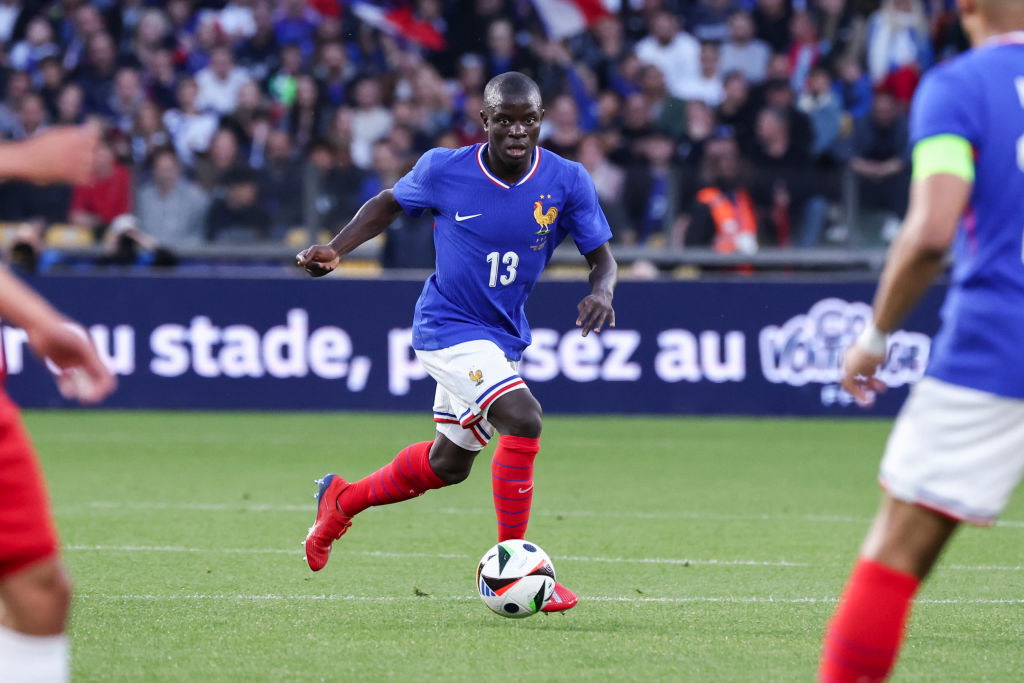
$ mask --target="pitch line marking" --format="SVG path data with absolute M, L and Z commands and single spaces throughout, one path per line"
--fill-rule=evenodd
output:
M 715 559 L 653 558 L 589 557 L 569 556 L 559 557 L 560 561 L 569 561 L 603 563 L 621 563 L 711 566 L 758 566 L 781 567 L 807 567 L 809 564 L 784 561 L 731 560 Z M 128 552 L 158 552 L 248 554 L 276 554 L 302 556 L 303 550 L 244 548 L 223 548 L 209 549 L 175 546 L 129 545 L 88 545 L 68 544 L 63 547 L 68 551 Z M 370 551 L 353 551 L 346 554 L 368 557 L 397 558 L 418 558 L 471 559 L 467 554 Z
M 771 561 L 736 559 L 645 558 L 571 556 L 561 556 L 558 561 L 571 561 L 589 563 L 656 564 L 687 566 L 744 566 L 798 568 L 824 566 L 783 560 Z M 178 546 L 136 545 L 94 545 L 68 544 L 62 548 L 67 551 L 119 552 L 160 552 L 224 554 L 283 555 L 301 557 L 303 550 L 253 548 L 219 548 L 209 549 Z M 469 555 L 457 553 L 429 553 L 374 551 L 350 551 L 346 554 L 367 557 L 396 558 L 471 559 Z M 946 570 L 977 571 L 1024 571 L 1024 565 L 973 565 L 952 564 L 940 566 Z
M 165 595 L 89 593 L 76 593 L 75 599 L 91 599 L 133 601 L 216 600 L 239 601 L 323 601 L 394 602 L 430 599 L 458 602 L 475 601 L 477 597 L 464 595 L 442 597 L 424 596 L 370 596 L 323 594 L 318 595 L 236 594 L 187 594 Z M 779 598 L 768 596 L 693 596 L 671 597 L 597 596 L 583 596 L 580 600 L 581 605 L 590 602 L 635 603 L 667 603 L 671 604 L 696 603 L 765 604 L 835 604 L 839 599 L 832 597 L 813 597 Z M 1024 598 L 1007 598 L 929 599 L 914 600 L 916 605 L 1024 605 Z
M 632 511 L 610 512 L 587 510 L 534 510 L 531 514 L 540 516 L 585 517 L 607 517 L 641 519 L 671 519 L 774 522 L 781 521 L 798 521 L 822 523 L 850 523 L 865 524 L 872 521 L 872 517 L 812 514 L 746 514 L 703 512 L 649 513 Z M 108 501 L 92 501 L 73 508 L 58 507 L 57 511 L 62 514 L 71 514 L 81 512 L 83 508 L 94 509 L 169 510 L 215 512 L 310 512 L 311 505 L 271 504 L 205 503 L 193 502 L 177 503 Z M 494 515 L 493 508 L 460 508 L 446 507 L 425 511 L 431 513 L 457 515 Z M 997 520 L 995 527 L 1024 529 L 1024 520 Z

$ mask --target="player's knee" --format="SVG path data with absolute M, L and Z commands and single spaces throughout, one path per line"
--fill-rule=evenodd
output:
M 16 630 L 32 635 L 53 635 L 61 633 L 65 630 L 72 594 L 71 583 L 63 568 L 55 562 L 49 566 L 30 571 L 29 575 L 8 593 L 6 603 L 12 624 Z
M 452 485 L 457 484 L 467 479 L 471 471 L 472 460 L 466 461 L 459 461 L 452 459 L 443 459 L 436 463 L 431 462 L 431 467 L 436 475 L 448 485 Z
M 539 403 L 533 401 L 534 405 L 523 411 L 508 416 L 505 421 L 506 433 L 510 435 L 531 438 L 539 438 L 542 430 L 542 411 Z

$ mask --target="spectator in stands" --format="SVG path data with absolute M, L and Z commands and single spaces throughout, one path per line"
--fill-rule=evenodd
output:
M 853 156 L 850 166 L 858 181 L 858 194 L 861 206 L 883 210 L 888 214 L 882 237 L 889 239 L 893 237 L 906 208 L 909 179 L 909 161 L 907 157 L 908 135 L 906 119 L 900 112 L 895 96 L 885 92 L 878 92 L 875 96 L 869 116 L 858 121 L 853 134 Z
M 5 137 L 12 137 L 15 131 L 20 128 L 20 124 L 18 114 L 22 100 L 31 89 L 31 80 L 26 72 L 15 71 L 8 75 L 2 103 L 0 101 L 0 132 Z
M 244 67 L 235 66 L 233 54 L 228 47 L 217 47 L 211 54 L 209 65 L 197 73 L 195 78 L 198 89 L 196 107 L 202 111 L 210 110 L 220 115 L 230 114 L 236 108 L 239 89 L 250 79 Z
M 195 25 L 194 35 L 186 37 L 188 47 L 185 53 L 184 69 L 191 74 L 195 74 L 209 66 L 214 50 L 221 46 L 221 36 L 218 29 L 215 14 L 208 12 L 198 14 L 198 19 Z
M 734 138 L 727 137 L 713 140 L 708 143 L 705 156 L 704 185 L 697 193 L 690 210 L 690 219 L 686 229 L 684 242 L 686 246 L 712 247 L 719 253 L 755 253 L 758 247 L 759 221 L 755 205 L 750 194 L 740 179 L 741 158 L 738 145 Z
M 753 159 L 755 171 L 751 187 L 751 193 L 761 214 L 767 217 L 769 232 L 779 246 L 797 245 L 811 248 L 816 245 L 823 229 L 827 205 L 820 191 L 816 170 L 810 166 L 808 154 L 794 143 L 786 111 L 766 106 L 758 115 L 756 132 L 758 145 Z
M 170 24 L 165 14 L 159 8 L 151 7 L 143 10 L 135 27 L 134 38 L 131 44 L 132 53 L 146 71 L 153 71 L 157 53 L 165 51 L 171 46 L 169 38 L 170 30 Z
M 352 117 L 352 142 L 351 149 L 353 160 L 359 168 L 368 168 L 372 160 L 372 144 L 389 134 L 393 121 L 392 113 L 384 106 L 381 84 L 376 78 L 364 78 L 353 85 L 355 107 Z
M 579 145 L 579 161 L 587 170 L 594 182 L 601 207 L 614 231 L 621 231 L 628 221 L 627 215 L 623 199 L 626 175 L 622 169 L 608 159 L 600 137 L 591 134 L 583 136 Z M 621 233 L 617 236 L 621 238 Z
M 790 3 L 785 0 L 756 0 L 756 7 L 753 15 L 758 39 L 764 41 L 771 49 L 773 53 L 786 52 L 789 46 L 790 31 L 789 26 L 789 19 Z
M 230 43 L 237 43 L 254 35 L 256 31 L 256 23 L 253 10 L 253 0 L 230 0 L 218 14 L 218 26 Z
M 297 145 L 301 147 L 307 146 L 312 140 L 322 137 L 326 132 L 327 113 L 320 103 L 320 94 L 315 81 L 311 76 L 303 75 L 297 79 L 296 96 L 294 102 L 287 112 L 282 124 Z
M 98 8 L 93 3 L 83 3 L 73 10 L 72 19 L 69 25 L 64 28 L 72 33 L 71 37 L 64 49 L 63 58 L 63 66 L 70 72 L 79 69 L 87 60 L 87 52 L 93 38 L 106 31 L 106 26 Z
M 44 59 L 40 64 L 39 77 L 39 84 L 36 91 L 43 99 L 49 118 L 54 121 L 57 117 L 57 102 L 60 91 L 65 82 L 66 75 L 58 56 L 52 56 Z
M 850 57 L 841 60 L 838 65 L 838 77 L 833 86 L 835 90 L 845 113 L 853 119 L 858 119 L 867 115 L 870 110 L 873 97 L 873 90 L 870 79 L 864 72 L 856 58 Z
M 391 143 L 385 138 L 374 143 L 372 150 L 372 162 L 369 171 L 365 174 L 360 190 L 360 201 L 364 203 L 383 190 L 392 186 L 401 177 L 404 166 Z
M 684 88 L 687 83 L 700 77 L 700 44 L 693 36 L 680 29 L 676 17 L 668 11 L 660 11 L 652 18 L 650 34 L 636 44 L 635 53 L 641 62 L 654 65 L 660 69 L 664 77 L 668 90 L 674 97 L 685 99 L 687 94 Z
M 214 134 L 211 140 L 208 153 L 196 163 L 195 174 L 196 182 L 206 192 L 211 192 L 223 185 L 228 174 L 236 168 L 245 166 L 240 151 L 240 143 L 237 132 L 228 127 L 220 127 Z
M 87 107 L 90 113 L 109 115 L 109 103 L 113 94 L 115 74 L 117 70 L 116 51 L 114 41 L 107 32 L 99 32 L 91 37 L 88 44 L 86 64 L 76 72 L 75 79 L 82 87 L 85 94 Z
M 60 48 L 54 41 L 53 29 L 48 21 L 42 16 L 36 16 L 28 24 L 24 39 L 15 44 L 10 50 L 8 58 L 11 67 L 19 71 L 28 72 L 32 77 L 37 77 L 43 60 L 54 57 L 60 54 Z
M 796 154 L 804 158 L 809 158 L 811 146 L 813 139 L 813 131 L 810 119 L 802 112 L 796 106 L 794 93 L 788 81 L 782 80 L 774 80 L 765 83 L 765 104 L 786 116 L 787 122 L 787 129 L 790 133 L 790 141 Z
M 331 42 L 321 46 L 319 57 L 314 73 L 321 90 L 322 99 L 331 106 L 339 106 L 345 103 L 348 85 L 354 74 L 354 70 L 350 64 L 342 42 Z
M 663 131 L 675 138 L 682 137 L 685 133 L 686 119 L 685 113 L 686 103 L 682 100 L 669 95 L 663 75 L 657 67 L 652 65 L 644 65 L 640 79 L 641 92 L 650 110 L 652 125 L 659 130 Z
M 70 81 L 60 90 L 57 101 L 57 114 L 54 124 L 59 125 L 76 125 L 85 121 L 85 96 L 80 86 Z
M 794 92 L 800 93 L 804 91 L 807 78 L 811 70 L 818 62 L 822 54 L 823 46 L 819 38 L 819 32 L 814 17 L 806 11 L 794 12 L 790 22 L 791 44 L 789 51 L 789 68 L 791 79 L 791 86 Z
M 92 229 L 97 236 L 101 235 L 112 220 L 121 214 L 132 213 L 132 181 L 129 169 L 116 158 L 109 141 L 101 141 L 96 152 L 92 178 L 88 184 L 74 186 L 68 220 L 71 224 Z
M 866 23 L 865 19 L 854 11 L 853 3 L 842 0 L 814 0 L 814 9 L 819 19 L 820 36 L 823 43 L 823 53 L 822 60 L 827 67 L 834 69 L 840 60 L 859 54 L 863 47 Z
M 304 204 L 303 223 L 312 229 L 334 231 L 352 217 L 361 205 L 360 191 L 365 173 L 353 164 L 347 147 L 334 148 L 328 141 L 319 140 L 312 143 L 307 151 L 303 187 Z
M 754 147 L 754 132 L 757 113 L 757 109 L 750 95 L 750 89 L 747 82 L 742 74 L 738 72 L 732 72 L 727 75 L 723 82 L 723 100 L 717 110 L 717 116 L 719 123 L 730 128 L 743 155 L 750 155 Z
M 275 235 L 283 235 L 287 230 L 303 225 L 303 190 L 302 186 L 303 174 L 302 166 L 295 158 L 293 140 L 285 130 L 271 130 L 267 138 L 265 163 L 260 171 L 260 200 L 270 216 L 272 230 Z
M 699 70 L 696 75 L 688 79 L 682 79 L 678 87 L 679 97 L 684 100 L 699 100 L 714 108 L 723 100 L 723 85 L 718 66 L 719 50 L 717 44 L 706 42 L 700 45 L 699 60 Z
M 177 90 L 178 107 L 165 112 L 163 122 L 172 139 L 179 157 L 186 166 L 191 166 L 195 163 L 196 155 L 205 153 L 209 146 L 212 137 L 217 128 L 218 120 L 216 115 L 200 111 L 196 105 L 198 90 L 195 80 L 191 78 L 183 78 L 179 84 Z
M 214 199 L 207 214 L 205 234 L 207 241 L 212 242 L 244 244 L 265 241 L 270 238 L 270 216 L 258 201 L 259 181 L 255 172 L 248 168 L 236 167 L 223 178 L 224 194 Z
M 869 75 L 876 87 L 883 87 L 893 93 L 900 102 L 908 103 L 922 71 L 931 64 L 932 58 L 928 20 L 924 13 L 921 0 L 885 0 L 881 8 L 869 17 L 867 32 L 867 50 L 866 55 Z
M 253 6 L 253 19 L 255 27 L 255 33 L 241 44 L 238 50 L 238 63 L 246 68 L 252 78 L 259 82 L 265 82 L 279 66 L 279 55 L 281 48 L 277 41 L 273 23 L 270 3 L 266 0 L 256 0 Z M 298 54 L 301 62 L 301 53 Z
M 272 99 L 284 107 L 289 107 L 294 100 L 297 84 L 297 79 L 302 71 L 302 54 L 300 48 L 295 45 L 288 45 L 281 48 L 278 61 L 278 68 L 271 76 L 268 82 L 267 88 Z
M 143 77 L 146 90 L 150 99 L 154 100 L 163 109 L 169 109 L 177 106 L 177 90 L 179 78 L 173 55 L 169 49 L 160 49 L 155 51 L 150 60 L 150 64 Z
M 699 0 L 693 3 L 688 14 L 687 25 L 691 33 L 701 42 L 709 42 L 720 43 L 726 39 L 729 33 L 728 22 L 730 15 L 736 8 L 733 0 Z
M 843 111 L 833 91 L 829 72 L 824 66 L 818 65 L 811 70 L 807 82 L 807 90 L 798 99 L 798 109 L 810 118 L 813 134 L 810 150 L 811 156 L 816 159 L 826 158 L 832 161 L 841 161 L 844 155 L 839 147 Z
M 204 237 L 203 227 L 209 203 L 209 197 L 194 184 L 183 177 L 180 161 L 172 147 L 162 147 L 154 150 L 149 160 L 153 179 L 139 189 L 136 202 L 136 213 L 141 229 L 156 239 L 159 243 L 175 247 L 193 247 L 202 244 Z
M 673 165 L 675 143 L 671 137 L 663 133 L 656 131 L 640 141 L 639 146 L 643 153 L 643 161 L 627 169 L 625 200 L 628 216 L 631 222 L 628 230 L 623 236 L 624 243 L 643 245 L 649 242 L 655 245 L 663 245 L 675 219 L 680 179 Z
M 126 133 L 131 130 L 136 116 L 146 97 L 143 91 L 140 76 L 136 69 L 128 67 L 121 67 L 116 73 L 113 94 L 107 106 L 112 127 Z
M 23 10 L 22 3 L 15 0 L 2 0 L 0 3 L 0 43 L 6 44 L 10 42 Z
M 20 101 L 16 126 L 11 135 L 15 139 L 23 139 L 33 136 L 45 128 L 47 123 L 47 117 L 45 105 L 41 97 L 33 92 L 29 92 Z
M 129 135 L 130 156 L 136 168 L 140 168 L 152 157 L 154 150 L 171 145 L 171 139 L 162 122 L 162 114 L 158 106 L 154 102 L 146 100 L 142 103 L 135 115 Z
M 283 0 L 272 16 L 277 43 L 282 46 L 293 45 L 298 46 L 302 52 L 304 58 L 309 58 L 312 53 L 317 25 L 320 20 L 320 16 L 302 0 Z
M 619 66 L 631 51 L 625 41 L 621 21 L 615 17 L 606 17 L 591 27 L 591 33 L 596 44 L 596 49 L 592 54 L 588 64 L 597 77 L 602 90 L 617 90 L 618 72 Z
M 719 58 L 719 68 L 722 74 L 726 75 L 738 71 L 749 83 L 759 83 L 764 80 L 767 64 L 772 51 L 765 42 L 756 38 L 754 22 L 750 13 L 740 10 L 732 12 L 728 21 L 729 32 L 727 41 L 721 47 Z
M 517 48 L 515 41 L 515 30 L 510 20 L 502 18 L 491 22 L 487 28 L 485 61 L 488 79 L 508 71 L 518 71 L 533 72 L 532 65 L 523 52 Z
M 542 146 L 562 156 L 573 160 L 577 159 L 578 146 L 583 136 L 583 132 L 579 124 L 579 112 L 575 101 L 570 95 L 560 95 L 554 99 L 546 113 L 545 118 L 542 124 L 540 137 Z

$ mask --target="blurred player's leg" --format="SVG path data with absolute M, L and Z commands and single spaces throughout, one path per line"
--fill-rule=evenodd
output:
M 823 683 L 838 683 L 885 680 L 892 668 L 899 651 L 914 595 L 958 524 L 956 520 L 914 504 L 896 500 L 886 495 L 862 548 L 861 558 L 855 567 L 825 637 L 819 679 Z
M 57 542 L 40 468 L 20 421 L 17 410 L 4 393 L 0 393 L 0 601 L 3 615 L 0 622 L 0 679 L 16 681 L 65 681 L 68 677 L 68 644 L 64 631 L 70 599 L 70 586 L 57 558 Z
M 32 565 L 1 581 L 0 596 L 4 610 L 3 617 L 0 621 L 0 670 L 3 681 L 48 683 L 67 681 L 69 677 L 69 644 L 64 632 L 70 600 L 71 590 L 65 573 L 55 557 Z

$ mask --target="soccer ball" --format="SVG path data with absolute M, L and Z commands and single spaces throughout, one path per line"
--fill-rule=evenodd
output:
M 488 550 L 480 561 L 476 574 L 478 591 L 483 602 L 494 612 L 507 618 L 523 618 L 536 614 L 553 595 L 555 583 L 555 570 L 549 556 L 537 545 L 524 540 L 508 540 L 499 543 Z

